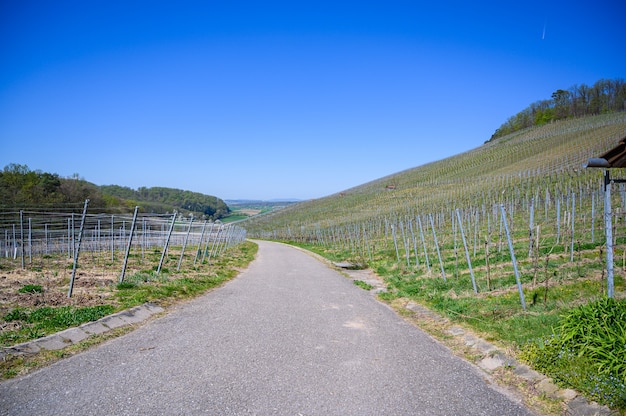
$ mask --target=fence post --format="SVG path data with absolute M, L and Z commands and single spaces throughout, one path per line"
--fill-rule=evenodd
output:
M 22 269 L 25 269 L 24 247 L 24 240 L 23 219 L 23 212 L 21 209 L 19 213 L 20 215 L 20 238 L 21 258 L 21 265 Z
M 129 254 L 136 225 L 136 220 L 139 207 L 140 206 L 136 206 L 134 212 L 133 218 L 131 226 L 130 234 L 123 263 L 121 274 L 119 279 L 119 283 L 122 283 L 124 278 L 128 260 Z
M 114 262 L 114 255 L 115 247 L 114 242 L 115 238 L 114 233 L 114 215 L 111 215 L 111 225 L 110 229 L 111 237 L 111 242 L 110 246 L 111 250 L 111 261 Z
M 519 273 L 516 259 L 514 251 L 513 244 L 509 229 L 505 211 L 504 204 L 500 204 L 501 212 L 501 216 L 506 234 L 508 242 L 510 253 L 515 275 L 519 293 L 521 303 L 523 310 L 526 310 L 526 305 L 522 285 L 519 277 Z
M 206 219 L 203 224 L 199 241 L 198 246 L 198 247 L 195 254 L 194 261 L 193 265 L 195 266 L 199 253 L 200 253 L 203 240 L 205 232 L 207 221 Z
M 84 228 L 85 220 L 89 199 L 86 199 L 84 205 L 80 229 L 79 230 L 78 240 L 74 252 L 74 258 L 73 267 L 68 294 L 68 298 L 72 297 L 73 288 L 77 266 L 78 259 L 83 230 Z
M 28 237 L 29 257 L 29 263 L 32 267 L 33 260 L 32 259 L 33 246 L 32 239 L 32 217 L 28 217 Z
M 160 273 L 162 266 L 168 247 L 170 239 L 174 226 L 176 219 L 177 213 L 175 210 L 174 212 L 169 230 L 163 249 L 162 255 L 159 263 L 157 271 L 157 275 L 160 274 Z
M 435 228 L 432 214 L 429 214 L 429 217 L 434 239 L 435 245 L 439 260 L 441 271 L 442 276 L 445 283 L 447 281 L 444 269 L 444 267 L 439 247 Z
M 459 228 L 463 242 L 465 250 L 466 257 L 469 268 L 470 273 L 474 291 L 476 293 L 478 293 L 476 282 L 472 267 L 469 253 L 465 237 L 460 214 L 458 209 L 457 208 L 456 212 Z
M 177 271 L 179 271 L 183 258 L 185 250 L 187 244 L 193 221 L 193 217 L 191 217 L 186 235 L 183 244 L 182 248 L 181 253 L 177 267 Z
M 395 226 L 394 224 L 391 224 L 391 228 L 393 241 L 394 244 L 397 261 L 398 264 L 400 261 L 399 251 L 397 241 Z
M 611 200 L 611 183 L 608 168 L 605 172 L 604 218 L 605 222 L 606 249 L 607 285 L 607 296 L 612 299 L 614 295 L 613 268 L 613 246 L 612 223 Z
M 205 246 L 203 250 L 201 259 L 200 263 L 203 264 L 207 254 L 209 250 L 209 246 L 211 242 L 211 236 L 213 232 L 213 227 L 215 223 L 211 221 L 211 227 L 207 236 L 207 240 Z M 219 234 L 219 230 L 218 228 L 218 232 Z M 212 249 L 213 245 L 211 245 Z
M 417 220 L 419 228 L 420 236 L 422 243 L 424 254 L 428 272 L 430 273 L 431 271 L 430 263 L 429 259 L 425 240 L 423 232 L 423 229 L 420 216 L 418 214 L 417 219 Z
M 576 194 L 572 193 L 572 198 L 571 207 L 572 211 L 571 216 L 571 235 L 570 258 L 570 262 L 574 262 L 574 253 L 575 233 L 575 223 L 576 215 L 575 207 L 576 209 L 575 199 L 575 195 Z
M 217 252 L 217 248 L 219 247 L 221 235 L 223 230 L 223 226 L 220 221 L 220 224 L 218 224 L 217 232 L 215 236 L 215 238 L 212 242 L 211 247 L 207 254 L 208 254 L 207 262 L 210 264 L 211 257 L 214 257 Z M 202 265 L 204 262 L 204 258 L 203 256 Z

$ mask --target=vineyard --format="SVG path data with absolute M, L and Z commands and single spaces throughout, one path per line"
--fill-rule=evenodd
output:
M 37 211 L 24 210 L 0 213 L 0 316 L 4 316 L 14 308 L 27 308 L 64 305 L 87 306 L 117 303 L 112 293 L 121 288 L 131 288 L 151 281 L 155 284 L 172 281 L 197 274 L 210 274 L 209 266 L 227 251 L 245 240 L 246 231 L 237 226 L 205 221 L 194 221 L 193 217 L 182 217 L 176 214 L 160 215 L 135 214 L 88 214 L 88 200 L 83 209 L 63 206 Z M 13 328 L 6 322 L 0 329 L 0 337 L 4 337 Z M 2 343 L 11 341 L 10 337 Z
M 285 241 L 303 246 L 334 260 L 373 270 L 385 280 L 388 292 L 379 296 L 392 303 L 414 301 L 434 309 L 453 321 L 465 324 L 517 352 L 536 340 L 546 339 L 559 324 L 559 318 L 574 308 L 610 296 L 622 300 L 626 294 L 626 189 L 623 183 L 612 183 L 610 196 L 611 214 L 610 245 L 615 273 L 608 279 L 604 181 L 603 169 L 584 168 L 589 158 L 601 156 L 626 136 L 626 116 L 624 112 L 560 121 L 519 131 L 492 141 L 465 153 L 385 177 L 321 199 L 308 201 L 241 223 L 252 237 Z M 556 379 L 587 393 L 592 399 L 626 409 L 626 370 L 619 355 L 626 351 L 623 329 L 618 337 L 623 346 L 613 348 L 612 362 L 603 371 L 614 371 L 605 377 L 601 387 L 590 386 L 589 363 L 582 364 L 566 376 L 552 375 Z M 626 178 L 624 169 L 611 169 L 612 178 Z M 617 386 L 611 381 L 617 372 Z
M 584 167 L 588 159 L 604 153 L 626 135 L 626 115 L 619 113 L 559 122 L 513 134 L 460 155 L 392 175 L 321 199 L 304 202 L 264 216 L 256 217 L 242 224 L 250 236 L 312 244 L 328 249 L 357 263 L 386 259 L 409 272 L 447 280 L 448 275 L 463 281 L 474 272 L 478 291 L 483 292 L 508 287 L 508 273 L 494 273 L 494 269 L 512 267 L 505 228 L 507 224 L 522 277 L 536 283 L 547 257 L 551 271 L 559 257 L 568 260 L 558 263 L 558 274 L 563 277 L 572 276 L 585 265 L 601 273 L 604 266 L 598 253 L 604 245 L 603 171 Z M 616 253 L 623 253 L 626 233 L 622 226 L 626 204 L 624 184 L 616 184 L 613 194 Z M 626 176 L 620 169 L 614 169 L 613 177 Z

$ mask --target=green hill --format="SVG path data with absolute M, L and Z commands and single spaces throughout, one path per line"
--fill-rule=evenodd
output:
M 99 188 L 103 194 L 130 201 L 140 206 L 144 211 L 158 213 L 164 213 L 176 210 L 183 213 L 191 213 L 198 217 L 204 217 L 214 219 L 218 219 L 227 215 L 230 211 L 225 202 L 217 197 L 189 191 L 172 188 L 158 187 L 150 187 L 152 188 L 141 187 L 136 190 L 126 187 L 115 185 L 100 186 Z
M 562 192 L 581 185 L 598 189 L 601 171 L 582 168 L 589 157 L 597 156 L 614 146 L 626 135 L 626 112 L 557 121 L 546 125 L 528 128 L 488 142 L 473 150 L 438 161 L 390 175 L 327 197 L 295 204 L 271 215 L 256 218 L 243 224 L 252 235 L 261 236 L 265 233 L 289 233 L 293 235 L 325 227 L 359 223 L 381 217 L 395 218 L 458 208 L 475 207 L 533 196 L 538 192 Z
M 22 209 L 81 210 L 85 199 L 90 199 L 89 212 L 127 212 L 136 206 L 140 207 L 141 212 L 156 213 L 165 213 L 177 211 L 183 214 L 192 214 L 198 218 L 219 219 L 231 212 L 225 202 L 217 197 L 179 189 L 159 187 L 148 188 L 142 187 L 137 190 L 117 185 L 98 186 L 82 179 L 76 175 L 71 178 L 63 178 L 58 175 L 37 170 L 33 171 L 24 165 L 10 164 L 0 171 L 0 210 L 11 210 Z

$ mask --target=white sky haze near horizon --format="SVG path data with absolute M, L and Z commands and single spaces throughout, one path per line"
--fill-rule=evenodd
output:
M 98 185 L 114 184 L 133 188 L 163 186 L 200 192 L 226 199 L 317 198 L 478 147 L 511 116 L 536 101 L 550 98 L 553 91 L 605 79 L 623 78 L 626 65 L 626 6 L 622 0 L 578 1 L 479 2 L 443 1 L 427 5 L 412 1 L 262 1 L 30 1 L 0 1 L 0 169 L 12 162 L 65 177 L 76 174 Z

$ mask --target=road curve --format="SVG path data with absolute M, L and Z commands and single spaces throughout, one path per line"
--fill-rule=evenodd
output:
M 294 248 L 277 243 L 259 242 L 258 256 L 248 269 L 222 287 L 192 301 L 179 306 L 163 317 L 152 321 L 128 334 L 21 378 L 0 383 L 0 415 L 415 415 L 532 415 L 530 411 L 490 385 L 475 367 L 456 357 L 429 336 L 400 318 L 389 308 L 316 259 Z

